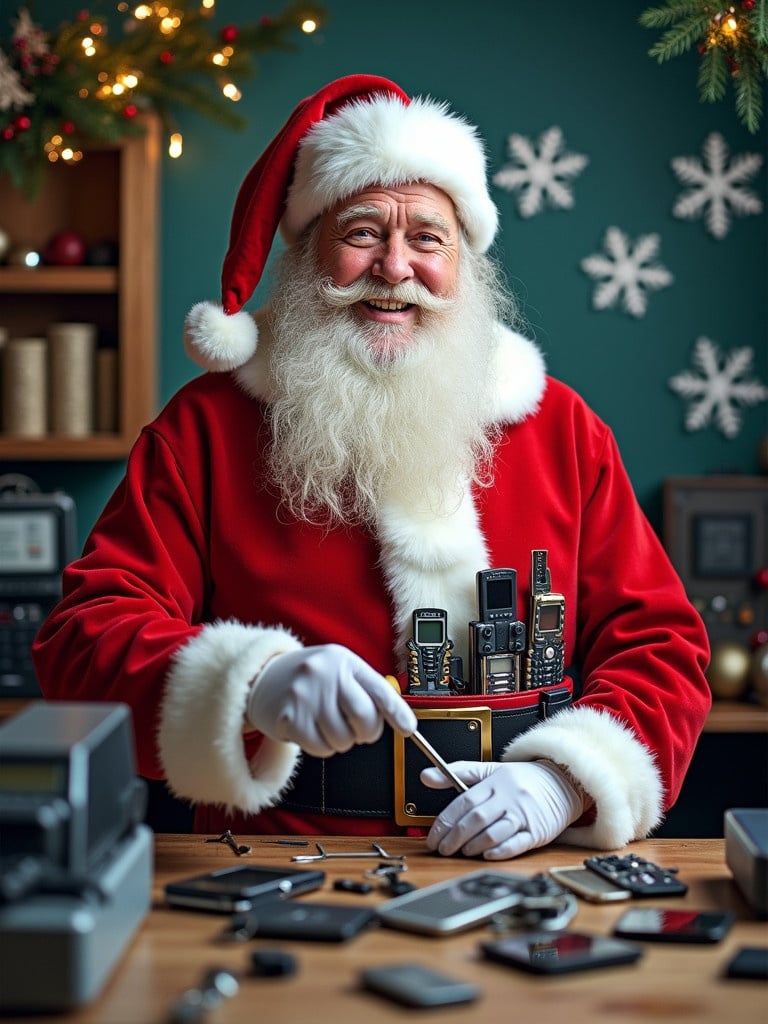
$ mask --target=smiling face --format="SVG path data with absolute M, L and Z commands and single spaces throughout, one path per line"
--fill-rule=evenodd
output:
M 452 201 L 443 191 L 428 184 L 417 183 L 393 188 L 374 187 L 338 203 L 321 217 L 319 231 L 319 267 L 337 288 L 357 286 L 356 299 L 350 308 L 362 326 L 368 324 L 375 339 L 375 325 L 381 324 L 389 347 L 394 333 L 402 346 L 413 340 L 413 330 L 422 323 L 423 309 L 435 308 L 430 299 L 452 299 L 456 294 L 460 248 L 460 228 Z

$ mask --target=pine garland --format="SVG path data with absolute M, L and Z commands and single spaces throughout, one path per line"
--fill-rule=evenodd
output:
M 646 9 L 640 16 L 640 25 L 665 31 L 647 53 L 660 63 L 681 55 L 695 46 L 700 57 L 697 85 L 701 101 L 716 102 L 725 97 L 729 80 L 733 83 L 736 115 L 751 133 L 759 131 L 763 110 L 764 81 L 768 73 L 768 0 L 741 0 L 737 5 L 727 6 L 712 0 L 667 0 L 664 6 Z
M 239 83 L 258 74 L 254 54 L 297 49 L 292 39 L 308 17 L 319 24 L 324 18 L 324 9 L 309 2 L 293 3 L 275 17 L 263 17 L 256 23 L 215 29 L 210 12 L 191 0 L 174 0 L 173 14 L 179 18 L 178 26 L 161 22 L 168 7 L 155 1 L 142 4 L 144 17 L 137 17 L 140 5 L 120 3 L 122 37 L 111 43 L 106 17 L 84 11 L 49 35 L 33 22 L 25 8 L 19 10 L 8 47 L 0 43 L 0 179 L 5 174 L 31 199 L 37 194 L 50 159 L 56 159 L 67 149 L 76 153 L 87 140 L 112 142 L 144 132 L 141 112 L 155 112 L 169 134 L 174 128 L 173 110 L 185 107 L 228 128 L 243 129 L 245 122 L 222 91 L 224 82 Z M 92 38 L 94 53 L 88 56 L 84 44 Z M 136 84 L 126 84 L 126 74 L 136 74 Z

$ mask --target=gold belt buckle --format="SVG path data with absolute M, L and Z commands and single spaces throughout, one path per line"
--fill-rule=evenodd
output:
M 488 761 L 492 759 L 492 713 L 488 706 L 440 709 L 436 708 L 424 708 L 414 709 L 417 719 L 427 723 L 434 720 L 455 721 L 458 730 L 463 722 L 473 754 L 462 759 Z M 406 768 L 406 744 L 409 740 L 401 734 L 394 732 L 394 817 L 397 824 L 403 826 L 431 825 L 436 815 L 420 812 L 416 793 L 407 793 Z M 426 757 L 411 743 L 413 755 L 426 759 Z M 450 760 L 438 743 L 434 746 L 443 757 Z M 424 793 L 432 792 L 419 784 L 417 775 L 415 782 Z M 428 729 L 423 730 L 427 739 L 431 741 Z

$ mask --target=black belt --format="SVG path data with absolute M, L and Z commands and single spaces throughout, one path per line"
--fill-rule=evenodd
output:
M 454 790 L 432 790 L 421 784 L 418 774 L 431 763 L 415 745 L 387 727 L 381 738 L 374 743 L 352 747 L 348 752 L 323 759 L 304 755 L 290 789 L 278 806 L 290 811 L 348 816 L 393 818 L 400 825 L 427 825 L 456 795 Z M 509 742 L 539 722 L 568 706 L 572 699 L 572 683 L 565 679 L 556 686 L 499 697 L 437 697 L 426 706 L 427 698 L 407 698 L 419 719 L 419 730 L 446 761 L 498 761 Z

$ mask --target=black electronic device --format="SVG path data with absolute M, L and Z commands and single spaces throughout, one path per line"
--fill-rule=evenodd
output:
M 507 568 L 480 570 L 476 575 L 479 619 L 469 623 L 469 645 L 471 670 L 470 685 L 473 693 L 488 694 L 519 691 L 521 681 L 521 654 L 525 647 L 525 624 L 517 618 L 517 571 Z
M 481 990 L 476 984 L 463 981 L 427 966 L 409 962 L 362 969 L 359 979 L 363 988 L 403 1005 L 413 1007 L 435 1007 L 473 1002 L 479 998 Z
M 346 942 L 377 923 L 376 914 L 372 907 L 338 903 L 305 902 L 296 900 L 270 900 L 256 905 L 247 916 L 245 930 L 251 937 L 328 942 Z
M 768 981 L 768 947 L 740 947 L 726 966 L 725 977 L 739 979 L 751 979 Z
M 424 693 L 432 691 L 448 692 L 451 687 L 451 652 L 454 646 L 448 635 L 447 613 L 444 609 L 430 608 L 418 608 L 412 612 L 412 623 L 413 635 L 407 642 L 407 652 L 408 684 L 409 693 Z
M 542 549 L 532 550 L 529 640 L 525 664 L 524 688 L 528 689 L 557 684 L 562 680 L 564 672 L 564 639 L 565 599 L 563 594 L 552 592 L 550 571 L 547 565 L 547 551 Z
M 683 477 L 666 479 L 664 487 L 664 538 L 665 546 L 692 602 L 703 618 L 713 649 L 724 643 L 735 643 L 750 651 L 756 634 L 768 627 L 768 477 L 713 475 L 706 477 Z
M 230 867 L 167 883 L 164 891 L 168 904 L 175 907 L 224 913 L 250 911 L 257 902 L 267 899 L 271 900 L 292 896 L 319 888 L 325 880 L 325 874 L 322 870 L 266 866 L 249 864 Z
M 18 493 L 0 491 L 0 697 L 40 697 L 40 690 L 31 659 L 32 642 L 44 619 L 61 596 L 61 572 L 75 556 L 76 538 L 75 511 L 73 500 L 65 494 Z
M 576 932 L 562 931 L 523 933 L 481 943 L 480 948 L 485 957 L 495 962 L 540 974 L 559 974 L 634 963 L 642 956 L 643 950 L 639 945 L 614 938 Z
M 656 941 L 682 943 L 714 943 L 720 941 L 729 931 L 735 919 L 735 915 L 731 912 L 711 911 L 703 911 L 692 909 L 672 909 L 648 907 L 636 907 L 624 912 L 614 927 L 614 935 L 619 937 L 645 941 Z
M 627 900 L 632 897 L 632 893 L 626 888 L 583 866 L 576 865 L 553 868 L 548 872 L 555 881 L 589 902 L 601 903 Z
M 496 914 L 515 906 L 523 900 L 522 886 L 529 881 L 527 877 L 500 871 L 481 870 L 421 888 L 380 904 L 377 912 L 383 924 L 398 929 L 433 935 L 446 935 L 472 928 L 489 920 Z
M 586 867 L 619 886 L 630 891 L 632 895 L 642 897 L 684 895 L 688 887 L 677 878 L 676 869 L 664 868 L 639 856 L 631 855 L 605 855 L 589 857 L 583 861 Z

